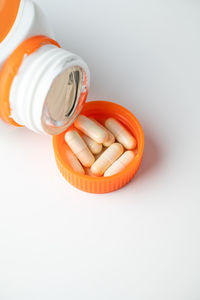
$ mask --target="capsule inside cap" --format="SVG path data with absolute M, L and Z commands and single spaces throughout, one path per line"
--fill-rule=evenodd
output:
M 79 159 L 83 166 L 88 167 L 89 167 L 94 163 L 95 159 L 93 155 L 88 148 L 86 144 L 77 131 L 73 130 L 69 131 L 65 134 L 65 140 L 66 142 L 73 152 L 77 157 Z
M 103 153 L 95 162 L 92 166 L 91 169 L 92 173 L 97 176 L 102 176 L 107 169 L 114 163 L 114 161 L 120 157 L 124 150 L 122 145 L 118 143 L 115 143 L 110 146 L 110 147 L 106 149 Z
M 121 155 L 106 171 L 104 174 L 104 177 L 106 177 L 114 175 L 120 172 L 125 169 L 125 167 L 129 165 L 133 160 L 135 156 L 134 152 L 132 151 L 127 151 Z
M 83 115 L 80 115 L 75 121 L 74 123 L 75 127 L 81 131 L 92 139 L 98 143 L 102 143 L 102 144 L 107 140 L 108 136 L 108 134 L 106 130 L 105 130 L 101 127 L 95 122 L 91 119 L 90 119 Z
M 108 130 L 114 135 L 118 142 L 122 144 L 126 149 L 131 150 L 135 149 L 137 144 L 136 141 L 136 140 L 124 126 L 115 119 L 114 118 L 110 118 L 106 120 L 105 125 Z

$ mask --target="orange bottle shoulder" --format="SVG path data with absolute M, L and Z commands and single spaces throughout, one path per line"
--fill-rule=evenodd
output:
M 20 6 L 21 0 L 0 0 L 0 43 L 4 40 L 10 31 L 15 22 L 18 12 Z

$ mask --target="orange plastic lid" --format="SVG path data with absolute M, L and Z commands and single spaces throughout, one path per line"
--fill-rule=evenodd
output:
M 21 0 L 0 0 L 0 43 L 4 40 L 10 31 L 12 27 L 15 22 L 18 12 Z
M 67 152 L 67 146 L 64 139 L 65 133 L 69 130 L 73 129 L 73 125 L 61 134 L 53 137 L 53 145 L 57 166 L 61 173 L 68 182 L 77 188 L 83 191 L 91 193 L 96 193 L 98 194 L 111 192 L 120 188 L 127 184 L 134 176 L 137 172 L 140 166 L 143 154 L 144 142 L 144 136 L 142 128 L 138 120 L 130 111 L 123 107 L 117 104 L 111 102 L 103 101 L 94 101 L 85 103 L 84 107 L 81 113 L 86 116 L 95 118 L 99 122 L 103 123 L 107 118 L 112 117 L 114 118 L 124 125 L 132 134 L 136 138 L 137 142 L 137 146 L 138 152 L 136 156 L 132 162 L 121 172 L 115 175 L 108 177 L 93 177 L 86 175 L 80 174 L 76 172 L 71 168 L 70 163 L 66 154 Z

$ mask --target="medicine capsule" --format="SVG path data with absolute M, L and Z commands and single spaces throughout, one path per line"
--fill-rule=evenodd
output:
M 116 120 L 114 118 L 110 118 L 106 120 L 105 125 L 108 130 L 112 132 L 118 142 L 122 144 L 126 149 L 130 150 L 135 149 L 136 145 L 136 140 L 125 127 Z
M 91 168 L 85 168 L 85 170 L 84 170 L 86 175 L 93 177 L 97 177 L 92 173 Z
M 77 173 L 84 174 L 85 174 L 85 171 L 81 164 L 77 158 L 69 148 L 68 148 L 66 152 L 66 155 L 69 163 L 73 170 L 77 172 Z
M 107 140 L 102 144 L 106 147 L 108 147 L 115 142 L 115 138 L 113 134 L 109 131 L 107 131 L 108 133 L 108 137 Z
M 127 151 L 119 158 L 108 168 L 104 174 L 104 178 L 105 177 L 111 176 L 120 172 L 125 169 L 125 167 L 129 165 L 133 160 L 135 156 L 134 152 L 132 151 Z
M 108 134 L 106 130 L 105 130 L 89 118 L 83 115 L 80 115 L 75 121 L 74 123 L 75 127 L 81 131 L 92 139 L 98 143 L 103 143 L 107 140 L 108 136 Z
M 118 143 L 115 143 L 110 146 L 110 147 L 106 149 L 103 153 L 95 162 L 92 166 L 91 169 L 92 173 L 97 176 L 102 176 L 107 169 L 121 156 L 124 150 L 123 146 L 122 145 Z
M 103 147 L 102 144 L 98 143 L 86 135 L 85 134 L 81 134 L 81 136 L 87 145 L 90 150 L 93 154 L 99 154 L 102 150 Z
M 115 138 L 113 134 L 100 123 L 97 121 L 93 119 L 92 119 L 95 123 L 106 131 L 108 135 L 107 139 L 103 144 L 104 147 L 108 147 L 115 142 Z
M 103 147 L 101 152 L 99 154 L 95 155 L 95 160 L 96 160 L 104 153 L 102 152 L 106 152 L 104 151 L 108 148 L 107 147 Z
M 82 164 L 83 166 L 88 167 L 89 167 L 94 163 L 95 159 L 93 155 L 90 151 L 86 144 L 77 131 L 73 130 L 69 131 L 65 134 L 65 140 L 68 145 L 79 160 Z

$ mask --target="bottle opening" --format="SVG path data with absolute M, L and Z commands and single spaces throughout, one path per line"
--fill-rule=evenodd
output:
M 86 73 L 82 67 L 78 66 L 72 66 L 65 70 L 60 75 L 55 78 L 47 95 L 44 105 L 42 116 L 42 125 L 45 132 L 49 134 L 54 135 L 58 134 L 62 132 L 72 124 L 74 120 L 80 112 L 86 99 L 88 90 L 87 78 Z

